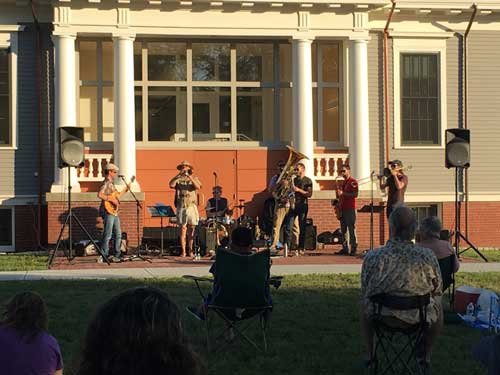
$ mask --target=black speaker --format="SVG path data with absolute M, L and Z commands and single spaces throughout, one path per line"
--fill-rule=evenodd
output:
M 59 145 L 60 167 L 76 167 L 83 166 L 84 160 L 84 144 L 83 140 L 84 136 L 84 129 L 81 127 L 73 127 L 68 126 L 59 128 Z
M 463 129 L 458 128 L 454 129 L 446 129 L 445 164 L 446 168 L 452 168 L 456 167 L 467 168 L 470 166 L 470 131 L 467 129 Z
M 307 250 L 316 250 L 316 245 L 317 245 L 316 241 L 317 235 L 317 227 L 311 223 L 306 223 L 305 230 L 304 248 Z

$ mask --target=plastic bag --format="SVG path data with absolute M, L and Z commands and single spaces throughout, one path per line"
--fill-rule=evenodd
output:
M 483 322 L 487 323 L 491 323 L 491 319 L 496 317 L 498 314 L 498 306 L 499 298 L 497 294 L 491 290 L 483 289 L 480 294 L 478 299 L 476 307 L 477 319 Z

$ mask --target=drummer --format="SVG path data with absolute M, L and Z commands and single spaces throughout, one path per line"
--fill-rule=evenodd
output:
M 214 186 L 212 191 L 213 197 L 209 199 L 205 208 L 207 217 L 209 218 L 216 217 L 224 217 L 228 212 L 228 203 L 227 199 L 222 197 L 222 186 Z

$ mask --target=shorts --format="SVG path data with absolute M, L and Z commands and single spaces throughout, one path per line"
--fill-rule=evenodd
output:
M 187 207 L 178 207 L 176 217 L 177 215 L 177 224 L 182 225 L 188 225 L 195 226 L 198 224 L 199 218 L 198 210 L 196 205 L 191 205 Z

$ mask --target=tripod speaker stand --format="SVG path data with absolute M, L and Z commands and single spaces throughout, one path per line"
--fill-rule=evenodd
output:
M 62 242 L 62 239 L 66 226 L 68 226 L 68 245 L 69 249 L 64 249 L 65 254 L 68 259 L 68 261 L 72 261 L 74 257 L 73 254 L 72 231 L 72 220 L 74 219 L 81 229 L 86 235 L 89 240 L 94 246 L 96 250 L 102 257 L 109 266 L 110 262 L 106 255 L 103 253 L 100 247 L 93 239 L 89 233 L 83 225 L 77 216 L 73 213 L 72 209 L 71 198 L 71 192 L 72 188 L 71 183 L 71 166 L 67 165 L 68 177 L 68 213 L 62 227 L 57 241 L 56 246 L 49 258 L 47 267 L 50 269 L 52 265 L 55 256 Z
M 463 173 L 464 167 L 456 167 L 455 170 L 455 222 L 454 245 L 457 257 L 458 259 L 461 254 L 470 249 L 472 249 L 486 262 L 488 262 L 487 258 L 479 251 L 461 231 L 461 199 L 459 199 L 459 180 L 462 175 L 459 170 Z M 462 240 L 470 246 L 460 252 L 460 241 Z

